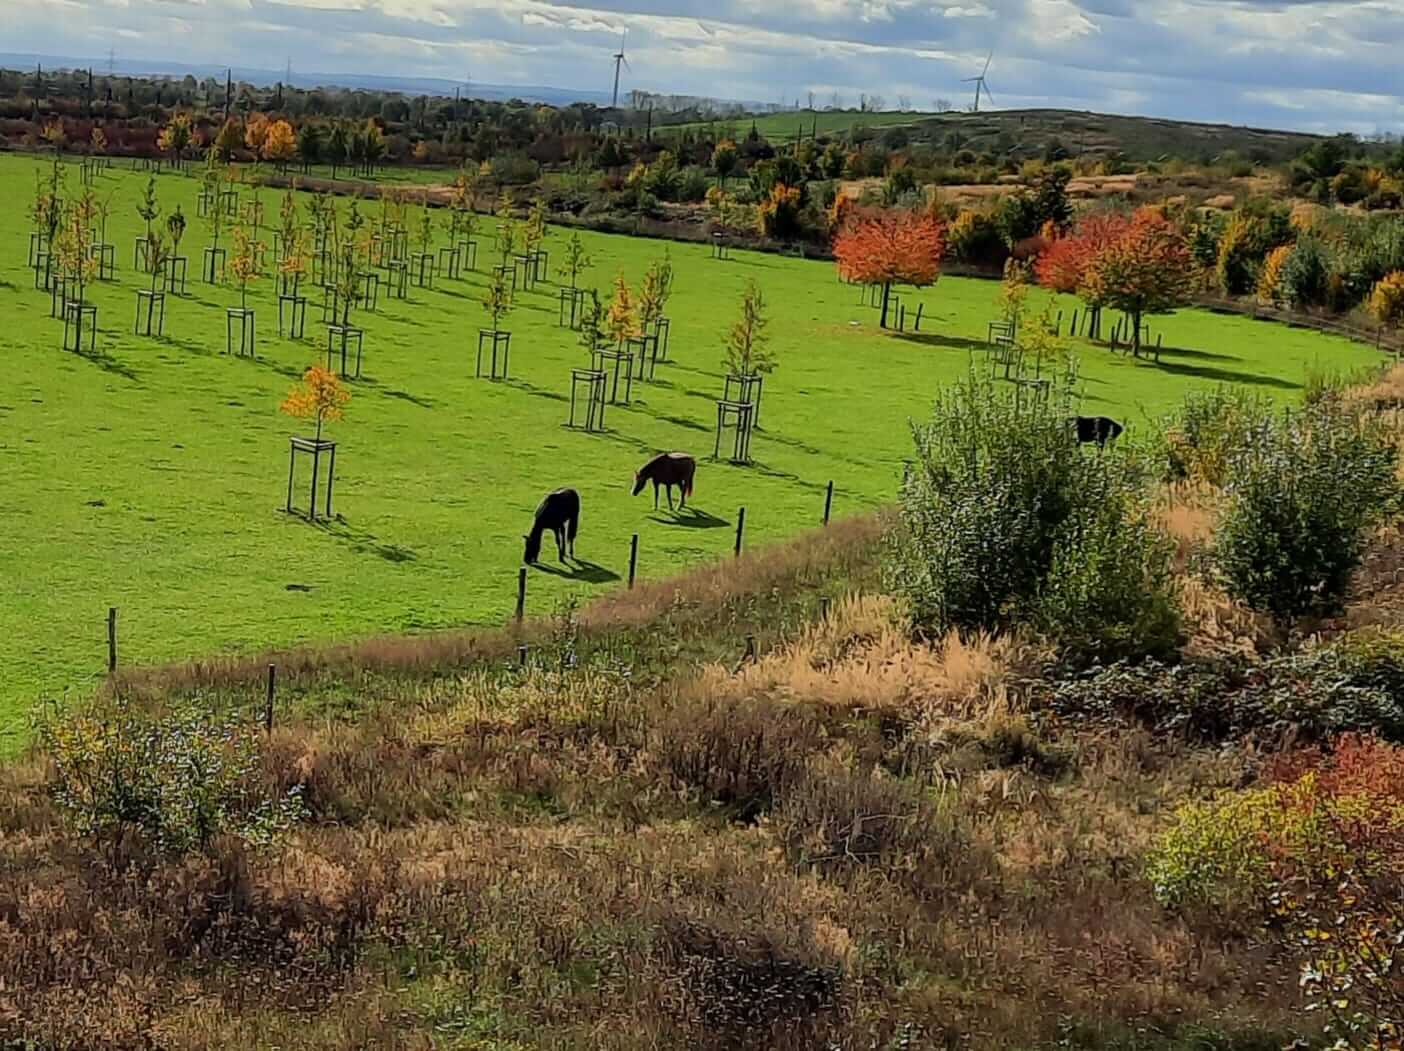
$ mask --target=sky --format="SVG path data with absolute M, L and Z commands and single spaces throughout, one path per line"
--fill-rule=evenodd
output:
M 304 72 L 429 76 L 494 83 L 609 90 L 620 36 L 626 29 L 628 62 L 620 93 L 631 89 L 779 102 L 856 105 L 861 93 L 927 110 L 943 100 L 968 108 L 974 87 L 961 81 L 978 73 L 993 51 L 987 82 L 996 108 L 1055 107 L 1364 135 L 1404 132 L 1404 0 L 783 0 L 641 0 L 572 4 L 547 0 L 0 0 L 0 51 L 102 57 L 112 48 L 123 58 L 282 69 L 286 61 Z

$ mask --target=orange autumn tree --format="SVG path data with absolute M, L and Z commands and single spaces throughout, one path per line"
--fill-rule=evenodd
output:
M 280 411 L 292 417 L 316 420 L 316 440 L 320 443 L 324 423 L 344 418 L 344 410 L 351 397 L 350 393 L 341 383 L 335 373 L 315 363 L 305 371 L 302 382 L 293 387 L 280 406 Z
M 867 284 L 880 284 L 883 288 L 880 325 L 886 329 L 892 284 L 899 283 L 920 287 L 932 285 L 939 276 L 940 262 L 944 249 L 944 228 L 941 222 L 929 214 L 914 211 L 884 210 L 856 216 L 844 225 L 835 237 L 834 252 L 840 275 L 847 280 Z
M 1157 210 L 1141 209 L 1134 216 L 1125 232 L 1102 249 L 1090 265 L 1080 287 L 1083 298 L 1096 308 L 1108 307 L 1122 311 L 1131 317 L 1133 355 L 1139 356 L 1143 315 L 1168 313 L 1188 303 L 1193 292 L 1195 268 L 1193 259 L 1183 234 Z
M 276 163 L 281 171 L 286 170 L 287 164 L 296 156 L 297 150 L 296 134 L 288 121 L 280 119 L 269 125 L 262 148 L 262 156 L 267 160 Z
M 1038 258 L 1035 269 L 1039 285 L 1063 293 L 1078 293 L 1092 263 L 1104 248 L 1124 235 L 1130 225 L 1130 218 L 1122 213 L 1108 213 L 1087 215 L 1079 221 L 1074 231 L 1066 236 L 1054 238 L 1049 246 Z

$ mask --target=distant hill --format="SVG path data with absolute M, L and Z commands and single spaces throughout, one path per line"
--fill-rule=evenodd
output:
M 857 126 L 880 132 L 897 126 L 905 130 L 911 140 L 948 144 L 953 141 L 976 152 L 1017 153 L 1038 156 L 1056 141 L 1072 155 L 1121 153 L 1130 161 L 1151 161 L 1167 157 L 1194 159 L 1215 157 L 1229 150 L 1266 164 L 1288 160 L 1322 137 L 1306 133 L 1164 119 L 1051 109 L 1023 109 L 976 113 L 953 112 L 945 114 L 841 111 L 803 111 L 740 117 L 675 127 L 711 127 L 744 136 L 754 121 L 757 131 L 773 142 L 792 142 L 798 134 L 811 135 L 817 121 L 818 134 L 848 133 Z
M 282 71 L 235 66 L 231 68 L 234 79 L 266 88 L 282 81 L 301 89 L 330 88 L 452 97 L 459 91 L 465 97 L 497 101 L 513 99 L 559 106 L 580 102 L 608 105 L 611 100 L 610 92 L 532 85 L 504 85 L 435 78 L 293 71 L 290 78 Z M 214 77 L 222 81 L 231 67 L 208 65 L 189 65 L 163 60 L 117 59 L 112 70 L 118 76 L 196 78 Z M 109 67 L 106 59 L 0 52 L 0 67 L 24 70 L 40 65 L 47 69 L 93 69 L 96 75 L 105 75 Z

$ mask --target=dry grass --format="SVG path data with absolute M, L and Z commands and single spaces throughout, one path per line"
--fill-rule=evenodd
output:
M 1218 1026 L 1282 1029 L 1295 995 L 1293 976 L 1248 934 L 1164 914 L 1141 875 L 1144 850 L 1177 802 L 1242 780 L 1247 758 L 1124 732 L 1040 724 L 1023 712 L 1023 683 L 1044 655 L 1024 639 L 953 636 L 928 646 L 905 635 L 892 601 L 853 587 L 822 620 L 803 619 L 817 598 L 868 574 L 878 523 L 867 519 L 674 582 L 610 597 L 569 621 L 531 625 L 538 649 L 525 669 L 507 660 L 512 633 L 307 652 L 300 675 L 346 677 L 316 711 L 280 726 L 265 742 L 259 778 L 272 794 L 300 785 L 312 818 L 268 850 L 221 838 L 190 857 L 165 857 L 134 838 L 98 849 L 61 824 L 40 758 L 7 769 L 0 795 L 0 1040 L 26 1038 L 44 1047 L 279 1048 L 729 1048 L 1038 1047 L 1057 1038 L 1062 1017 L 1103 1029 L 1172 1029 L 1188 1019 Z M 180 669 L 143 681 L 155 704 L 178 687 L 236 682 L 258 663 Z M 743 627 L 764 635 L 757 659 L 742 665 L 684 657 L 726 650 Z M 1194 539 L 1194 518 L 1173 512 Z

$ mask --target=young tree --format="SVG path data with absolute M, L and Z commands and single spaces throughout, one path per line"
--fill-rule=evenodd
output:
M 740 315 L 728 330 L 725 363 L 728 373 L 735 376 L 750 376 L 772 372 L 776 365 L 776 360 L 768 345 L 769 337 L 765 330 L 768 324 L 762 292 L 754 281 L 749 281 L 742 295 Z
M 1028 290 L 1027 279 L 1027 268 L 1015 259 L 1006 260 L 1003 279 L 998 298 L 1001 315 L 1016 333 L 1020 330 L 1025 310 Z
M 186 230 L 187 221 L 179 205 L 177 205 L 174 211 L 168 216 L 166 226 L 170 244 L 170 254 L 172 258 L 179 257 L 180 245 Z
M 213 164 L 206 169 L 205 183 L 209 190 L 209 206 L 204 218 L 210 237 L 209 251 L 206 255 L 208 262 L 208 272 L 203 275 L 205 280 L 211 284 L 215 282 L 217 255 L 220 249 L 220 238 L 225 225 L 226 215 L 219 196 L 227 173 Z
M 350 310 L 361 294 L 362 285 L 370 264 L 370 236 L 359 208 L 359 202 L 352 198 L 344 225 L 333 223 L 332 230 L 335 240 L 337 267 L 334 289 L 336 293 L 339 311 L 339 323 L 344 327 L 349 326 Z
M 156 229 L 151 234 L 147 244 L 147 258 L 150 275 L 150 290 L 155 294 L 161 275 L 169 264 L 172 253 L 171 248 L 160 230 Z
M 501 320 L 512 310 L 512 298 L 502 271 L 495 271 L 484 295 L 483 306 L 491 321 L 492 331 L 496 334 L 500 329 Z
M 343 419 L 345 409 L 352 395 L 341 383 L 335 373 L 318 365 L 312 365 L 305 372 L 301 383 L 292 388 L 280 407 L 280 411 L 295 418 L 316 419 L 316 431 L 315 440 L 320 442 L 325 423 Z
M 606 330 L 606 310 L 597 290 L 590 288 L 588 299 L 584 305 L 581 316 L 579 343 L 590 354 L 608 347 L 610 338 L 609 334 Z
M 1082 219 L 1071 234 L 1055 239 L 1039 257 L 1035 265 L 1035 272 L 1040 285 L 1059 292 L 1078 294 L 1091 264 L 1105 247 L 1124 236 L 1130 224 L 1130 218 L 1119 212 L 1093 213 Z
M 497 232 L 499 248 L 501 252 L 504 266 L 516 248 L 518 234 L 510 197 L 504 189 L 500 196 L 496 217 L 498 221 Z
M 524 237 L 527 252 L 535 253 L 544 241 L 547 235 L 546 206 L 544 197 L 539 195 L 534 198 L 525 226 Z
M 577 288 L 579 277 L 594 264 L 586 252 L 578 231 L 574 231 L 563 253 L 562 265 L 558 268 L 558 272 L 561 277 L 569 280 L 571 290 Z
M 288 164 L 295 158 L 297 151 L 297 139 L 294 130 L 288 121 L 280 119 L 271 123 L 268 127 L 262 147 L 261 154 L 264 159 L 276 164 L 280 172 L 285 172 Z
M 57 235 L 54 244 L 54 252 L 58 262 L 60 272 L 71 285 L 76 285 L 76 296 L 66 291 L 66 298 L 80 306 L 84 304 L 86 286 L 93 280 L 98 264 L 91 250 L 92 240 L 91 231 L 96 208 L 95 198 L 91 192 L 87 192 L 60 211 Z
M 1133 354 L 1139 356 L 1143 315 L 1167 313 L 1188 303 L 1193 292 L 1195 265 L 1181 233 L 1159 213 L 1143 209 L 1134 218 L 1125 235 L 1105 247 L 1089 268 L 1082 287 L 1085 300 L 1096 306 L 1121 310 L 1131 316 Z
M 94 125 L 90 138 L 90 153 L 94 156 L 101 156 L 106 153 L 108 145 L 108 140 L 102 128 Z
M 655 260 L 648 268 L 640 285 L 637 310 L 640 330 L 647 334 L 662 315 L 665 297 L 660 262 Z
M 636 338 L 639 334 L 639 325 L 636 308 L 630 290 L 622 273 L 616 276 L 605 320 L 605 330 L 618 349 L 626 340 Z
M 150 241 L 152 234 L 152 224 L 159 215 L 161 210 L 157 200 L 155 175 L 148 178 L 146 187 L 141 201 L 137 208 L 138 215 L 145 221 L 146 239 Z
M 247 309 L 247 293 L 249 285 L 263 276 L 263 257 L 265 246 L 257 239 L 256 234 L 247 224 L 240 223 L 233 229 L 234 253 L 227 267 L 239 284 L 241 296 L 241 308 Z
M 228 163 L 233 160 L 236 152 L 240 147 L 244 139 L 243 130 L 237 122 L 232 118 L 225 121 L 216 136 L 211 148 L 213 153 L 221 162 Z
M 868 284 L 880 284 L 883 289 L 880 326 L 886 328 L 892 283 L 903 283 L 918 287 L 929 286 L 937 280 L 944 246 L 944 227 L 936 218 L 928 214 L 912 211 L 885 210 L 856 217 L 836 235 L 834 251 L 840 274 L 847 280 Z
M 43 138 L 54 150 L 56 154 L 61 156 L 67 143 L 67 134 L 61 119 L 55 119 L 47 124 L 43 130 Z

